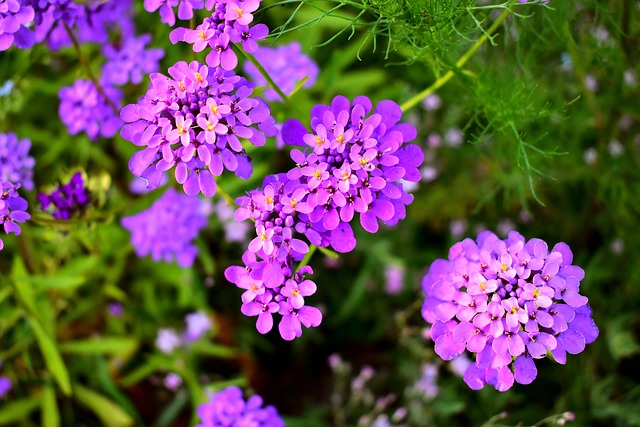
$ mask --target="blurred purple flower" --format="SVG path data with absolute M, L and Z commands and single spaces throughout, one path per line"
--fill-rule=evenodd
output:
M 147 12 L 154 12 L 158 10 L 161 17 L 161 22 L 166 23 L 170 26 L 175 25 L 175 14 L 173 8 L 178 7 L 178 18 L 182 20 L 190 20 L 194 15 L 192 10 L 198 10 L 204 8 L 204 0 L 144 0 L 144 7 Z
M 107 311 L 110 316 L 117 318 L 121 317 L 124 313 L 124 308 L 122 304 L 117 302 L 116 302 L 109 304 L 107 307 Z
M 205 313 L 200 311 L 186 315 L 185 320 L 187 327 L 183 335 L 185 341 L 189 342 L 198 340 L 206 334 L 211 329 L 213 325 L 211 320 L 209 316 Z
M 113 137 L 118 131 L 122 125 L 122 121 L 114 111 L 112 105 L 119 105 L 123 95 L 119 90 L 107 85 L 103 85 L 104 92 L 109 100 L 105 99 L 92 82 L 87 80 L 76 80 L 73 86 L 62 88 L 59 93 L 60 102 L 59 114 L 62 121 L 67 127 L 70 134 L 74 135 L 83 131 L 95 142 L 100 135 L 107 138 Z
M 0 181 L 8 181 L 14 184 L 20 184 L 22 188 L 28 191 L 32 190 L 34 186 L 33 181 L 33 169 L 35 162 L 34 158 L 28 155 L 31 147 L 31 141 L 25 138 L 20 139 L 13 133 L 8 133 L 4 134 L 0 134 Z
M 166 388 L 171 391 L 176 391 L 182 384 L 182 378 L 178 375 L 175 373 L 168 373 L 165 377 L 163 383 Z
M 164 353 L 168 354 L 173 352 L 177 348 L 181 346 L 182 344 L 180 337 L 173 329 L 166 328 L 164 329 L 159 329 L 156 340 L 156 347 Z
M 284 427 L 284 422 L 278 413 L 274 406 L 270 406 L 262 407 L 263 401 L 261 397 L 257 395 L 252 396 L 246 401 L 243 399 L 242 392 L 238 387 L 232 386 L 213 394 L 208 402 L 201 405 L 197 408 L 198 417 L 203 422 L 195 427 L 239 426 L 243 425 L 255 427 Z
M 421 375 L 417 382 L 414 384 L 414 388 L 419 392 L 429 399 L 436 397 L 439 393 L 439 388 L 437 384 L 437 379 L 439 375 L 438 366 L 434 364 L 430 363 L 424 363 L 421 369 Z
M 188 267 L 192 265 L 198 252 L 192 242 L 197 236 L 199 232 L 207 223 L 208 214 L 207 203 L 197 198 L 179 194 L 172 187 L 149 208 L 133 216 L 122 218 L 122 225 L 131 232 L 131 240 L 138 256 L 145 256 L 150 254 L 153 260 L 157 262 L 162 260 L 170 262 L 174 260 L 182 267 Z
M 301 52 L 301 45 L 297 41 L 292 43 L 272 48 L 268 47 L 259 47 L 253 55 L 265 69 L 274 82 L 285 94 L 290 95 L 297 83 L 307 78 L 303 87 L 311 87 L 315 83 L 319 70 L 317 64 L 310 58 Z M 246 61 L 244 65 L 244 70 L 255 83 L 259 86 L 268 86 L 268 82 L 252 62 Z M 274 89 L 268 88 L 264 93 L 264 97 L 270 101 L 282 101 L 281 97 L 277 93 Z
M 159 62 L 164 56 L 164 50 L 159 48 L 153 49 L 145 49 L 146 45 L 150 43 L 151 39 L 151 35 L 145 34 L 137 38 L 132 36 L 126 38 L 118 45 L 112 44 L 108 44 L 103 47 L 103 52 L 107 60 L 102 70 L 102 81 L 108 84 L 121 85 L 129 83 L 138 84 L 142 82 L 144 76 L 159 69 Z
M 395 295 L 399 294 L 402 290 L 404 286 L 404 277 L 405 271 L 404 267 L 397 265 L 389 265 L 385 267 L 384 274 L 385 278 L 384 287 L 386 293 L 390 295 Z

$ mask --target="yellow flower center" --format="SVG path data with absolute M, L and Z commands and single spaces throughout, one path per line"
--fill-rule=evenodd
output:
M 322 145 L 324 142 L 324 140 L 318 136 L 316 136 L 315 139 L 315 141 L 318 147 Z
M 364 166 L 368 164 L 369 163 L 369 159 L 365 158 L 366 157 L 361 157 L 359 160 L 359 161 L 362 167 L 363 166 Z
M 259 236 L 262 241 L 264 241 L 268 240 L 268 238 L 266 234 L 265 233 L 261 233 Z
M 314 172 L 313 176 L 317 179 L 320 179 L 321 178 L 321 174 L 322 174 L 320 170 L 318 169 Z
M 180 81 L 182 82 L 179 82 L 179 85 L 180 89 L 184 91 L 185 90 L 185 86 L 184 82 Z
M 506 272 L 507 268 L 507 265 L 504 263 L 502 263 L 501 266 L 502 268 L 502 272 Z
M 343 144 L 345 141 L 343 134 L 339 134 L 337 138 L 336 139 L 337 142 L 341 144 Z
M 213 114 L 218 114 L 219 108 L 217 105 L 212 105 L 211 104 L 210 109 Z
M 211 122 L 207 122 L 207 129 L 210 131 L 214 131 L 215 127 Z
M 197 72 L 195 74 L 196 80 L 197 80 L 199 84 L 200 83 L 204 80 L 201 74 Z
M 200 30 L 198 34 L 198 38 L 199 37 L 206 40 L 207 36 L 205 32 L 206 31 Z
M 254 285 L 251 285 L 249 289 L 253 291 L 257 291 L 258 288 L 256 284 L 252 284 Z
M 183 126 L 179 125 L 177 125 L 177 129 L 179 134 L 184 134 L 186 132 Z
M 539 288 L 535 288 L 533 292 L 534 298 L 537 298 L 540 294 L 541 296 L 541 292 L 537 289 Z
M 238 19 L 242 18 L 243 14 L 243 10 L 239 8 L 235 8 L 234 11 L 236 13 L 237 19 Z
M 479 286 L 483 292 L 484 291 L 486 290 L 486 282 L 483 282 L 479 284 Z
M 295 289 L 291 291 L 292 296 L 296 296 L 300 294 L 300 291 L 296 289 Z
M 512 314 L 516 314 L 518 312 L 519 308 L 520 307 L 515 306 L 513 307 L 512 307 L 510 311 L 511 311 Z
M 298 202 L 297 199 L 291 199 L 290 203 L 291 207 L 295 208 L 295 206 L 296 206 Z

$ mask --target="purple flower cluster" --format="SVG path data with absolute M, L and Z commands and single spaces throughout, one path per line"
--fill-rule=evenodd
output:
M 322 246 L 330 244 L 339 252 L 351 251 L 350 243 L 337 240 L 332 236 L 327 241 L 327 233 L 347 228 L 351 231 L 349 224 L 357 212 L 363 229 L 371 233 L 378 232 L 378 219 L 391 227 L 406 216 L 405 206 L 413 202 L 413 196 L 405 192 L 399 180 L 418 182 L 421 178 L 419 167 L 425 159 L 422 150 L 415 144 L 403 145 L 416 137 L 416 129 L 410 123 L 399 123 L 403 112 L 396 103 L 389 100 L 381 101 L 371 115 L 367 116 L 372 110 L 372 102 L 365 96 L 356 97 L 352 106 L 348 99 L 342 96 L 336 96 L 331 105 L 316 105 L 311 112 L 312 134 L 297 120 L 291 119 L 284 123 L 282 130 L 283 141 L 289 145 L 307 146 L 304 152 L 294 148 L 290 154 L 297 166 L 287 173 L 287 179 L 300 180 L 304 187 L 305 203 L 311 208 L 310 212 L 303 212 L 296 230 L 304 233 L 312 244 Z
M 25 138 L 20 139 L 13 133 L 0 134 L 0 181 L 8 181 L 14 184 L 20 184 L 25 190 L 29 191 L 33 189 L 33 169 L 35 162 L 34 158 L 29 156 L 29 151 L 31 147 L 31 141 Z
M 421 283 L 426 296 L 422 310 L 423 317 L 432 325 L 431 336 L 435 343 L 435 352 L 445 360 L 450 360 L 467 350 L 475 355 L 475 361 L 465 371 L 464 380 L 473 389 L 480 389 L 487 383 L 502 391 L 509 389 L 515 383 L 530 384 L 538 373 L 533 359 L 544 358 L 549 352 L 558 363 L 566 364 L 566 355 L 579 353 L 597 338 L 599 332 L 591 317 L 591 311 L 586 298 L 579 293 L 580 282 L 584 277 L 584 270 L 572 264 L 573 255 L 566 243 L 557 243 L 550 252 L 546 243 L 539 239 L 527 240 L 513 230 L 504 241 L 491 232 L 485 230 L 477 237 L 477 242 L 467 239 L 454 245 L 450 251 L 448 260 L 436 260 Z
M 176 330 L 169 328 L 159 329 L 156 339 L 156 347 L 164 353 L 169 354 L 173 352 L 176 348 L 183 347 L 187 347 L 194 342 L 199 340 L 208 332 L 212 329 L 213 324 L 208 314 L 202 311 L 198 311 L 193 313 L 187 314 L 185 318 L 186 328 L 180 335 Z
M 310 87 L 315 83 L 319 70 L 317 64 L 310 58 L 301 52 L 301 46 L 298 42 L 294 42 L 287 45 L 283 45 L 275 48 L 264 47 L 260 47 L 255 51 L 254 56 L 257 60 L 265 69 L 269 75 L 283 92 L 288 95 L 293 91 L 297 83 L 307 78 L 303 87 Z M 244 70 L 250 77 L 255 82 L 260 86 L 267 86 L 267 81 L 252 62 L 247 61 L 244 65 Z M 268 87 L 263 96 L 270 101 L 281 101 L 280 97 L 274 89 Z
M 91 199 L 90 191 L 85 187 L 85 183 L 81 173 L 75 173 L 67 184 L 62 184 L 49 194 L 43 193 L 38 194 L 37 199 L 43 210 L 48 210 L 50 206 L 54 208 L 52 214 L 54 218 L 59 219 L 66 220 L 70 218 L 75 214 L 84 212 L 88 205 Z
M 151 254 L 153 261 L 172 261 L 176 259 L 178 264 L 183 267 L 188 267 L 192 265 L 199 250 L 191 243 L 197 236 L 201 228 L 206 225 L 209 212 L 208 203 L 195 197 L 190 197 L 178 193 L 171 188 L 149 208 L 133 216 L 122 218 L 122 225 L 131 232 L 131 240 L 138 256 L 145 256 Z
M 160 74 L 152 74 L 148 92 L 137 103 L 126 106 L 121 112 L 121 117 L 126 123 L 121 132 L 122 137 L 145 149 L 135 153 L 128 165 L 133 174 L 146 180 L 150 189 L 158 187 L 164 171 L 175 167 L 175 177 L 188 195 L 195 195 L 201 192 L 209 197 L 215 194 L 217 188 L 214 176 L 219 176 L 225 168 L 233 172 L 239 177 L 245 179 L 251 175 L 252 167 L 240 139 L 249 140 L 252 144 L 260 146 L 266 143 L 266 135 L 273 135 L 277 132 L 267 104 L 257 98 L 251 98 L 252 86 L 243 78 L 219 68 L 212 68 L 194 61 L 189 64 L 181 61 L 169 69 L 170 78 Z
M 254 427 L 284 427 L 284 421 L 279 415 L 275 407 L 271 406 L 262 407 L 263 401 L 261 397 L 257 395 L 251 396 L 246 402 L 243 398 L 242 392 L 238 387 L 232 386 L 218 392 L 211 396 L 209 402 L 203 404 L 198 407 L 197 412 L 202 423 L 195 427 L 251 426 Z
M 17 235 L 21 234 L 21 229 L 17 223 L 22 223 L 29 219 L 30 215 L 26 212 L 28 206 L 26 200 L 19 196 L 16 190 L 20 187 L 20 183 L 15 185 L 7 181 L 0 180 L 0 222 L 3 226 L 5 233 L 13 233 Z M 2 239 L 0 239 L 0 251 L 4 246 Z
M 159 48 L 155 49 L 145 49 L 146 45 L 150 43 L 152 35 L 144 34 L 139 37 L 130 36 L 121 41 L 119 45 L 113 44 L 104 45 L 103 52 L 107 60 L 102 70 L 102 81 L 108 84 L 121 85 L 129 83 L 137 84 L 141 83 L 144 75 L 157 71 L 159 68 L 159 62 L 164 56 L 164 50 Z
M 55 50 L 71 44 L 65 25 L 72 29 L 80 42 L 92 42 L 103 43 L 107 41 L 110 29 L 116 24 L 123 28 L 124 32 L 132 26 L 130 18 L 131 0 L 110 0 L 98 2 L 86 2 L 82 3 L 71 0 L 3 0 L 0 4 L 0 50 L 5 50 L 14 45 L 19 48 L 26 49 L 46 39 L 50 48 Z
M 19 48 L 25 49 L 31 47 L 34 43 L 34 37 L 33 32 L 27 27 L 33 21 L 35 14 L 33 7 L 20 0 L 4 0 L 0 2 L 0 51 L 6 50 L 13 45 Z
M 123 95 L 120 91 L 111 86 L 101 85 L 107 100 L 91 81 L 79 79 L 70 87 L 63 87 L 58 94 L 61 101 L 59 108 L 59 114 L 62 121 L 67 127 L 70 134 L 74 135 L 83 131 L 94 141 L 100 136 L 109 138 L 114 136 L 123 123 L 114 110 L 114 106 L 119 106 Z
M 250 243 L 243 257 L 245 266 L 231 266 L 224 273 L 229 281 L 244 289 L 242 311 L 247 316 L 258 316 L 257 328 L 260 333 L 267 333 L 273 326 L 272 314 L 277 313 L 283 316 L 279 324 L 280 335 L 288 341 L 301 335 L 301 326 L 314 327 L 321 323 L 322 315 L 316 308 L 305 305 L 304 298 L 316 293 L 316 284 L 304 276 L 313 272 L 308 265 L 295 271 L 294 266 L 309 250 L 308 244 L 296 237 L 303 234 L 314 245 L 332 248 L 339 252 L 350 252 L 357 244 L 350 223 L 357 211 L 365 229 L 370 232 L 378 231 L 378 218 L 391 226 L 405 216 L 405 207 L 413 200 L 397 182 L 401 179 L 416 181 L 420 179 L 419 167 L 423 159 L 421 149 L 414 145 L 402 145 L 416 137 L 416 131 L 410 124 L 399 123 L 402 113 L 398 105 L 390 101 L 382 101 L 371 116 L 366 117 L 373 107 L 367 97 L 355 98 L 353 105 L 344 97 L 336 97 L 331 106 L 319 105 L 313 108 L 311 122 L 315 132 L 310 134 L 300 122 L 292 119 L 284 124 L 282 132 L 284 141 L 296 146 L 309 145 L 306 151 L 293 150 L 290 155 L 297 165 L 286 174 L 266 177 L 261 189 L 252 191 L 247 196 L 236 199 L 239 207 L 234 217 L 238 220 L 253 219 L 257 235 Z
M 208 10 L 213 9 L 212 15 L 204 19 L 204 21 L 194 29 L 186 28 L 176 28 L 170 35 L 170 39 L 173 44 L 181 41 L 191 44 L 194 52 L 201 52 L 207 47 L 211 49 L 206 58 L 206 63 L 212 67 L 220 66 L 226 70 L 232 70 L 238 65 L 238 59 L 232 48 L 232 43 L 241 43 L 244 50 L 248 53 L 254 53 L 258 47 L 257 41 L 264 39 L 268 33 L 268 27 L 263 24 L 258 24 L 252 27 L 248 26 L 253 22 L 253 13 L 259 8 L 261 0 L 208 0 L 206 6 Z

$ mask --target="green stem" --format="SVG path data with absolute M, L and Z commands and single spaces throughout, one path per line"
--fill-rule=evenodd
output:
M 83 68 L 88 77 L 94 85 L 99 93 L 105 100 L 113 110 L 115 114 L 119 116 L 120 112 L 120 108 L 107 96 L 102 86 L 99 81 L 94 74 L 87 59 L 82 52 L 79 43 L 72 30 L 67 24 L 63 22 L 63 25 L 72 43 Z
M 466 63 L 484 43 L 488 40 L 492 33 L 494 33 L 502 23 L 512 12 L 510 9 L 505 9 L 502 13 L 491 26 L 462 56 L 455 64 L 455 69 L 461 69 Z M 415 106 L 423 99 L 447 83 L 456 74 L 452 69 L 438 79 L 430 86 L 401 105 L 402 112 L 405 112 Z
M 311 245 L 309 250 L 303 259 L 300 263 L 296 271 L 297 272 L 303 267 L 307 265 L 310 261 L 313 255 L 317 249 L 317 246 L 313 245 Z
M 279 87 L 274 81 L 271 77 L 266 70 L 254 56 L 246 52 L 241 46 L 234 44 L 234 49 L 239 52 L 248 60 L 255 66 L 260 73 L 267 81 L 270 87 L 275 90 L 285 103 L 289 103 L 289 98 Z

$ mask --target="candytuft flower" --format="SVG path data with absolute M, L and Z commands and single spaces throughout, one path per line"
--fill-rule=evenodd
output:
M 136 84 L 142 83 L 143 76 L 159 70 L 159 61 L 164 57 L 164 50 L 159 48 L 151 49 L 145 49 L 146 45 L 150 43 L 152 35 L 144 34 L 136 38 L 132 36 L 125 38 L 119 45 L 113 44 L 104 45 L 103 52 L 107 60 L 102 70 L 102 81 L 108 84 L 123 85 L 129 82 Z
M 15 185 L 7 181 L 0 180 L 0 221 L 6 234 L 12 233 L 19 235 L 22 231 L 17 223 L 22 223 L 29 219 L 30 215 L 26 211 L 28 206 L 27 201 L 18 195 L 17 190 L 20 186 L 20 184 Z M 0 251 L 4 246 L 2 239 L 0 239 Z
M 316 284 L 305 277 L 313 271 L 308 265 L 296 271 L 295 264 L 310 250 L 303 237 L 316 246 L 330 247 L 339 252 L 350 252 L 357 244 L 350 222 L 358 212 L 361 224 L 370 233 L 378 230 L 378 218 L 388 225 L 394 225 L 405 216 L 405 208 L 414 198 L 405 192 L 399 180 L 418 181 L 421 176 L 418 168 L 423 160 L 422 150 L 416 145 L 403 145 L 417 136 L 411 124 L 399 123 L 402 113 L 399 106 L 391 101 L 382 101 L 368 118 L 372 105 L 367 97 L 357 97 L 352 104 L 345 97 L 334 98 L 332 106 L 318 105 L 313 108 L 311 124 L 316 132 L 310 134 L 299 121 L 290 120 L 283 125 L 282 136 L 288 144 L 309 147 L 304 151 L 293 149 L 290 156 L 296 165 L 286 174 L 268 176 L 260 189 L 250 191 L 247 196 L 237 198 L 236 220 L 253 219 L 256 233 L 243 257 L 245 266 L 231 266 L 225 272 L 225 278 L 244 290 L 242 312 L 248 316 L 257 316 L 256 327 L 260 333 L 266 333 L 274 327 L 273 315 L 277 313 L 282 316 L 278 325 L 279 332 L 286 341 L 302 335 L 302 327 L 317 327 L 322 319 L 322 313 L 317 308 L 307 305 L 307 298 L 316 292 Z
M 566 353 L 577 354 L 597 338 L 599 331 L 591 317 L 591 311 L 586 298 L 579 293 L 580 282 L 584 277 L 584 270 L 572 264 L 573 255 L 566 243 L 557 243 L 550 252 L 546 243 L 539 239 L 527 240 L 515 231 L 510 232 L 507 239 L 501 241 L 493 232 L 485 231 L 478 236 L 477 241 L 466 239 L 451 248 L 448 260 L 435 260 L 421 284 L 426 295 L 422 310 L 423 317 L 432 325 L 431 336 L 435 343 L 435 352 L 445 360 L 451 360 L 467 351 L 475 354 L 475 361 L 464 371 L 464 380 L 473 389 L 480 389 L 488 383 L 501 392 L 511 388 L 514 382 L 529 384 L 536 378 L 538 372 L 533 360 L 545 357 L 549 352 L 558 363 L 566 364 Z
M 160 74 L 152 74 L 148 92 L 135 104 L 131 104 L 122 109 L 121 116 L 126 123 L 121 132 L 122 137 L 144 149 L 134 154 L 129 163 L 129 167 L 133 174 L 145 179 L 150 190 L 158 187 L 164 171 L 174 168 L 176 181 L 182 185 L 186 195 L 196 195 L 201 192 L 206 196 L 213 196 L 217 189 L 215 177 L 221 175 L 225 168 L 244 180 L 252 174 L 252 167 L 240 140 L 247 140 L 254 145 L 265 145 L 266 135 L 275 135 L 276 131 L 267 104 L 256 98 L 251 98 L 252 86 L 243 78 L 219 68 L 212 68 L 194 61 L 189 64 L 181 61 L 169 69 L 170 78 Z
M 197 427 L 238 426 L 243 425 L 257 427 L 284 427 L 284 421 L 279 415 L 275 407 L 271 406 L 262 407 L 263 401 L 261 397 L 257 395 L 252 396 L 246 401 L 243 399 L 242 392 L 238 387 L 233 386 L 227 388 L 212 395 L 209 401 L 199 406 L 197 410 L 198 416 L 202 422 Z

